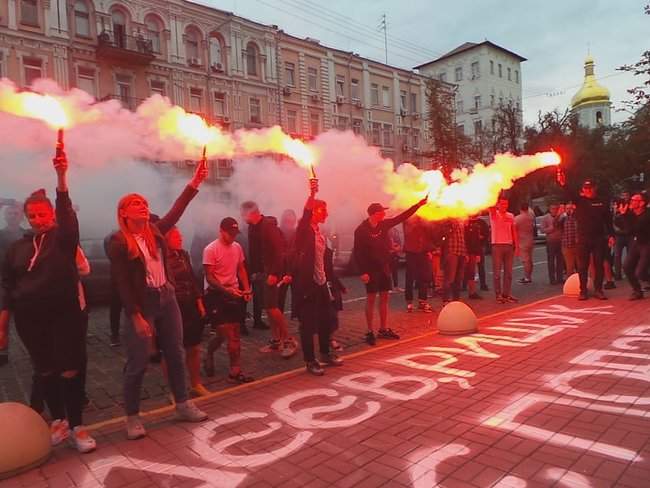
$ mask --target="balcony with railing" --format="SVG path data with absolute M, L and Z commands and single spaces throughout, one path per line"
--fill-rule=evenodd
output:
M 97 56 L 101 58 L 130 62 L 134 64 L 148 64 L 155 59 L 155 54 L 152 41 L 142 36 L 129 36 L 125 34 L 107 31 L 103 31 L 98 37 Z

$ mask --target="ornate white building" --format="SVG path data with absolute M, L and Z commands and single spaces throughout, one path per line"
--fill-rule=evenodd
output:
M 573 97 L 571 102 L 572 112 L 578 116 L 580 125 L 592 129 L 610 125 L 611 121 L 611 109 L 610 94 L 608 89 L 598 83 L 595 76 L 594 68 L 595 64 L 592 57 L 588 55 L 584 63 L 585 76 L 583 85 L 577 93 Z

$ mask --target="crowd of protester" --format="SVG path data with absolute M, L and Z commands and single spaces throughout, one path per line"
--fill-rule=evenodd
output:
M 160 217 L 151 213 L 145 196 L 129 193 L 117 202 L 116 227 L 103 242 L 111 266 L 110 295 L 110 346 L 125 346 L 123 390 L 127 438 L 138 439 L 147 435 L 139 410 L 143 378 L 151 362 L 159 362 L 171 391 L 178 421 L 199 422 L 208 418 L 190 399 L 210 394 L 201 378 L 215 376 L 215 354 L 224 343 L 229 360 L 228 381 L 238 385 L 255 380 L 242 369 L 241 336 L 251 334 L 247 326 L 248 306 L 252 302 L 252 328 L 270 333 L 268 342 L 259 352 L 289 359 L 301 350 L 307 373 L 322 376 L 326 367 L 342 366 L 341 347 L 335 337 L 346 288 L 335 272 L 331 244 L 322 227 L 328 219 L 328 203 L 318 198 L 318 180 L 310 180 L 308 195 L 300 219 L 294 210 L 286 209 L 278 220 L 263 213 L 255 201 L 242 202 L 239 217 L 248 229 L 242 233 L 237 217 L 223 216 L 213 234 L 195 234 L 189 252 L 184 249 L 184 238 L 177 225 L 208 173 L 203 165 L 198 165 L 195 174 L 166 214 Z M 558 181 L 566 190 L 563 200 L 551 203 L 538 225 L 528 202 L 521 205 L 516 216 L 509 211 L 509 199 L 503 194 L 486 214 L 431 222 L 415 215 L 427 198 L 389 219 L 386 206 L 373 202 L 354 234 L 353 263 L 366 291 L 366 343 L 374 346 L 378 340 L 399 340 L 399 334 L 389 327 L 389 293 L 404 292 L 407 313 L 433 313 L 431 297 L 440 296 L 442 304 L 459 300 L 480 300 L 489 289 L 485 272 L 486 252 L 492 255 L 492 289 L 497 303 L 517 303 L 513 293 L 514 258 L 519 257 L 524 272 L 518 283 L 525 286 L 533 282 L 533 250 L 537 231 L 545 236 L 549 284 L 562 284 L 571 274 L 579 273 L 580 301 L 590 298 L 589 277 L 594 298 L 607 299 L 602 290 L 615 287 L 615 279 L 627 278 L 633 290 L 630 299 L 642 299 L 650 265 L 650 213 L 645 192 L 625 193 L 611 206 L 589 179 L 573 192 L 561 175 Z M 88 311 L 81 278 L 92 271 L 79 243 L 79 226 L 67 184 L 68 161 L 62 152 L 53 161 L 57 178 L 55 205 L 41 189 L 22 202 L 3 201 L 6 227 L 0 231 L 0 258 L 2 274 L 0 325 L 0 361 L 7 362 L 10 319 L 34 366 L 30 406 L 39 412 L 49 411 L 52 445 L 68 440 L 80 453 L 94 450 L 97 444 L 83 425 L 83 407 L 88 401 L 85 389 L 87 363 L 86 342 Z M 403 256 L 405 260 L 404 289 L 398 287 L 398 267 Z M 290 335 L 287 316 L 298 321 L 298 340 Z M 206 325 L 210 336 L 203 347 Z M 25 217 L 31 228 L 21 226 Z M 313 337 L 318 337 L 318 355 Z

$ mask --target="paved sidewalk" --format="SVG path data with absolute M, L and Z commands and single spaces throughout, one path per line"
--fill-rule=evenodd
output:
M 397 343 L 380 342 L 379 347 L 347 357 L 344 367 L 329 370 L 324 378 L 311 377 L 299 369 L 199 401 L 212 418 L 201 424 L 181 424 L 171 421 L 169 408 L 148 417 L 149 437 L 138 441 L 126 441 L 120 422 L 111 421 L 97 428 L 98 451 L 84 456 L 64 446 L 56 449 L 53 459 L 43 467 L 1 483 L 3 487 L 189 487 L 209 486 L 218 487 L 450 487 L 648 487 L 650 475 L 650 300 L 628 302 L 622 290 L 606 302 L 557 297 L 482 320 L 479 334 L 451 338 L 431 333 Z

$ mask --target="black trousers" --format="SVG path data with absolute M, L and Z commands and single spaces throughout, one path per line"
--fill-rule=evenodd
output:
M 314 341 L 313 339 L 314 335 L 318 335 L 319 341 L 319 350 L 322 355 L 328 355 L 330 351 L 329 344 L 331 335 L 336 319 L 337 312 L 334 303 L 330 298 L 326 285 L 320 286 L 313 284 L 312 288 L 303 296 L 297 308 L 297 313 L 300 324 L 300 335 L 303 354 L 305 362 L 315 361 Z
M 120 333 L 120 321 L 121 317 L 122 305 L 121 299 L 116 285 L 111 281 L 110 300 L 110 308 L 109 315 L 111 334 L 112 337 L 115 338 L 119 337 Z
M 487 288 L 486 274 L 485 265 L 485 253 L 480 254 L 480 259 L 477 264 L 478 270 L 480 287 L 484 289 L 485 288 Z
M 624 270 L 630 284 L 636 292 L 641 292 L 641 285 L 640 280 L 644 279 L 646 271 L 650 263 L 650 244 L 641 244 L 634 238 L 630 243 L 624 265 Z
M 262 313 L 264 302 L 264 280 L 258 279 L 253 279 L 252 281 L 253 301 L 253 316 L 254 324 L 262 323 Z
M 427 300 L 428 286 L 431 280 L 432 275 L 430 262 L 427 258 L 426 253 L 422 252 L 419 253 L 405 252 L 406 263 L 405 284 L 405 300 L 410 303 L 413 299 L 414 284 L 418 291 L 418 300 Z
M 547 255 L 548 276 L 551 284 L 563 282 L 564 266 L 564 261 L 562 253 L 561 241 L 547 241 L 546 245 Z
M 606 237 L 594 237 L 590 238 L 581 238 L 577 245 L 577 251 L 578 271 L 580 279 L 580 293 L 587 293 L 588 275 L 590 260 L 593 257 L 595 271 L 594 284 L 595 291 L 602 291 L 604 272 L 603 265 L 606 251 L 608 251 Z

